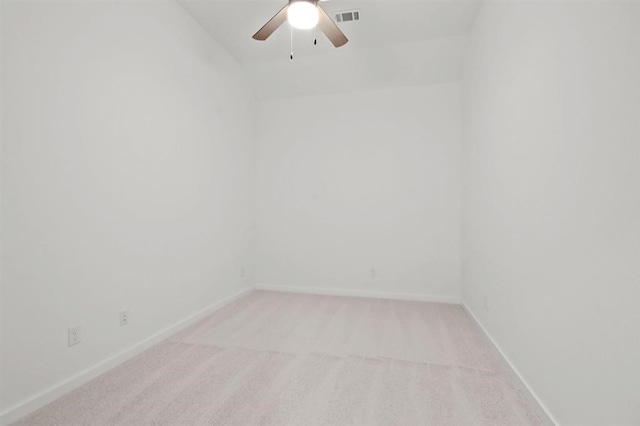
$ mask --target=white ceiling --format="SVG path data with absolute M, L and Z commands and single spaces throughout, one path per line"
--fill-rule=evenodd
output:
M 339 92 L 381 87 L 417 85 L 459 80 L 464 42 L 479 7 L 480 0 L 371 0 L 367 1 L 333 0 L 322 2 L 322 6 L 332 18 L 335 11 L 360 10 L 360 21 L 337 24 L 350 40 L 345 46 L 335 49 L 321 32 L 317 34 L 318 46 L 313 45 L 313 31 L 293 30 L 294 60 L 289 60 L 291 28 L 285 23 L 266 41 L 255 41 L 250 37 L 285 4 L 287 0 L 180 0 L 185 9 L 245 68 L 250 83 L 257 97 L 266 99 Z

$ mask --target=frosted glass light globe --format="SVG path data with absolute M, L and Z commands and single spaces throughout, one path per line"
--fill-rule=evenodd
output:
M 309 29 L 313 28 L 317 25 L 319 17 L 318 11 L 316 5 L 310 1 L 302 0 L 298 0 L 290 4 L 287 11 L 287 19 L 290 25 L 299 29 Z

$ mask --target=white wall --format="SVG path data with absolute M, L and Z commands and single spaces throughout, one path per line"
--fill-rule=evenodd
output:
M 339 49 L 331 48 L 330 54 L 296 55 L 293 61 L 288 58 L 288 48 L 276 52 L 269 50 L 272 56 L 285 59 L 250 63 L 243 65 L 253 91 L 258 99 L 265 100 L 322 95 L 377 89 L 460 82 L 466 42 L 466 37 L 458 36 L 393 44 L 382 44 L 378 46 L 366 48 L 357 48 L 353 40 Z M 313 37 L 313 32 L 300 31 L 299 37 Z M 311 38 L 307 47 L 314 48 Z M 328 39 L 321 41 L 328 44 Z
M 262 102 L 259 109 L 257 127 L 257 263 L 257 282 L 261 284 L 328 289 L 333 288 L 343 291 L 403 293 L 415 296 L 433 296 L 454 299 L 459 298 L 460 194 L 460 88 L 458 82 L 439 85 L 380 90 Z M 376 277 L 371 279 L 371 268 L 376 270 Z
M 4 250 L 2 301 L 3 319 L 2 409 L 7 410 L 190 315 L 252 284 L 253 102 L 235 62 L 174 2 L 65 2 L 3 2 L 2 43 Z M 67 326 L 82 325 L 83 343 L 67 348 Z M 120 328 L 117 314 L 127 308 L 131 313 L 130 325 Z M 239 276 L 244 265 L 246 277 Z
M 561 425 L 640 425 L 640 180 L 640 3 L 626 2 L 487 2 L 481 11 L 471 35 L 463 85 L 463 195 L 463 299 Z

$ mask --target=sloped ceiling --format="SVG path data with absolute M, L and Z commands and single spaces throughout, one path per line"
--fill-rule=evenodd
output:
M 322 2 L 322 7 L 332 16 L 338 11 L 359 10 L 361 21 L 340 23 L 340 27 L 350 40 L 345 46 L 335 49 L 322 33 L 317 33 L 318 45 L 313 45 L 314 31 L 293 31 L 294 60 L 289 59 L 291 36 L 290 27 L 285 23 L 267 41 L 255 41 L 250 37 L 285 4 L 287 0 L 180 0 L 183 6 L 244 68 L 257 99 L 267 99 L 302 96 L 386 87 L 419 85 L 459 80 L 465 39 L 479 8 L 479 0 L 378 0 L 362 1 L 334 0 Z

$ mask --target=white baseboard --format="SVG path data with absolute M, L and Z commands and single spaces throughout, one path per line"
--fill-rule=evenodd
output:
M 429 302 L 453 304 L 460 304 L 460 299 L 452 296 L 441 296 L 417 294 L 388 292 L 351 289 L 324 288 L 312 287 L 285 286 L 281 285 L 265 284 L 256 284 L 254 288 L 260 290 L 264 290 L 284 292 L 310 294 L 373 298 L 400 300 Z
M 136 344 L 113 356 L 108 358 L 97 364 L 84 370 L 69 378 L 20 402 L 0 413 L 0 425 L 6 425 L 15 421 L 62 396 L 133 357 L 174 334 L 191 325 L 239 298 L 252 291 L 252 288 L 247 288 L 215 303 L 164 329 Z
M 464 301 L 463 299 L 461 302 L 462 307 L 465 311 L 474 321 L 479 327 L 497 350 L 524 386 L 542 409 L 552 423 L 559 426 L 559 422 L 556 420 L 547 407 L 533 390 L 500 346 L 494 339 L 478 318 Z

